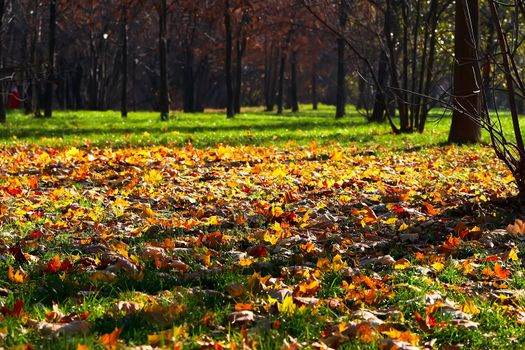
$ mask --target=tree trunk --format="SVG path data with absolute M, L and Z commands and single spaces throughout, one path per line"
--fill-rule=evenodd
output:
M 185 61 L 183 69 L 183 82 L 184 90 L 183 88 L 184 100 L 184 104 L 183 108 L 185 113 L 195 113 L 195 103 L 194 99 L 195 95 L 195 89 L 193 69 L 193 53 L 191 47 L 187 47 L 185 55 Z
M 400 132 L 409 132 L 408 106 L 403 93 L 401 93 L 400 85 L 398 79 L 397 63 L 395 57 L 395 43 L 390 33 L 392 33 L 392 7 L 391 0 L 386 0 L 385 25 L 385 36 L 390 58 L 390 77 L 394 97 L 395 96 L 398 107 L 400 119 Z
M 378 74 L 377 74 L 379 86 L 376 87 L 374 106 L 372 114 L 369 120 L 375 122 L 380 123 L 385 120 L 385 116 L 387 105 L 385 90 L 386 90 L 387 80 L 388 58 L 385 50 L 381 50 L 379 59 L 378 68 Z
M 345 57 L 345 43 L 344 38 L 338 36 L 337 42 L 338 62 L 337 73 L 336 112 L 336 119 L 342 118 L 345 114 L 346 100 L 346 80 Z M 340 0 L 339 11 L 339 19 L 340 29 L 341 33 L 344 33 L 346 27 L 347 17 L 347 13 L 345 0 Z
M 227 95 L 227 118 L 233 118 L 234 116 L 233 86 L 232 83 L 232 56 L 233 46 L 231 17 L 229 0 L 225 0 L 224 5 L 224 19 L 226 35 L 226 40 L 225 44 L 226 48 L 225 67 L 225 75 Z
M 298 112 L 299 110 L 298 96 L 297 77 L 297 52 L 294 51 L 292 54 L 291 65 L 291 91 L 290 89 L 291 95 L 291 108 L 292 112 Z
M 167 61 L 167 4 L 166 0 L 161 0 L 161 6 L 159 14 L 159 43 L 160 65 L 160 90 L 159 103 L 160 117 L 162 121 L 167 121 L 169 118 L 169 101 L 168 84 Z
M 494 99 L 491 93 L 492 89 L 491 87 L 493 80 L 493 76 L 491 73 L 491 62 L 490 57 L 494 54 L 496 46 L 494 41 L 495 33 L 495 29 L 493 19 L 489 18 L 487 21 L 487 32 L 488 32 L 486 40 L 486 51 L 485 56 L 486 58 L 484 64 L 483 73 L 484 96 L 488 109 L 492 110 L 495 108 Z
M 278 115 L 282 115 L 283 111 L 284 93 L 284 82 L 285 74 L 286 56 L 284 51 L 284 49 L 282 53 L 281 60 L 279 74 L 278 97 L 277 95 L 277 113 Z
M 265 50 L 264 73 L 264 95 L 266 110 L 267 112 L 271 112 L 274 107 L 274 96 L 271 95 L 276 92 L 271 88 L 275 85 L 273 81 L 274 74 L 273 63 L 273 53 L 274 49 L 273 44 L 268 49 L 268 39 L 266 36 L 265 41 Z
M 48 118 L 52 117 L 53 99 L 53 86 L 55 75 L 55 59 L 56 27 L 57 5 L 57 0 L 51 0 L 49 7 L 49 31 L 48 54 L 48 68 L 46 80 L 45 93 L 45 105 L 44 116 Z
M 127 118 L 128 114 L 128 20 L 127 5 L 125 1 L 126 0 L 122 0 L 122 17 L 121 21 L 122 41 L 122 70 L 121 103 L 121 114 L 122 118 Z
M 453 88 L 454 108 L 452 119 L 452 123 L 449 136 L 449 142 L 460 143 L 478 142 L 481 137 L 481 127 L 477 119 L 480 119 L 482 98 L 481 93 L 482 88 L 478 83 L 479 70 L 477 52 L 479 45 L 479 0 L 456 0 L 455 27 L 455 59 Z
M 241 113 L 242 87 L 242 64 L 243 58 L 247 43 L 247 39 L 245 33 L 241 28 L 240 38 L 237 39 L 236 58 L 237 59 L 236 66 L 236 78 L 234 100 L 234 113 Z
M 428 61 L 426 65 L 426 75 L 424 84 L 423 97 L 418 100 L 418 104 L 422 104 L 420 108 L 419 125 L 418 130 L 421 134 L 424 130 L 430 108 L 427 106 L 428 100 L 427 96 L 431 95 L 435 57 L 436 51 L 436 31 L 438 23 L 437 4 L 438 0 L 431 0 L 430 19 L 431 24 L 429 32 L 430 36 L 430 44 Z M 423 83 L 423 72 L 422 70 L 421 83 Z
M 318 101 L 317 82 L 317 66 L 314 62 L 312 69 L 312 75 L 311 80 L 312 78 L 311 84 L 312 102 L 312 106 L 313 110 L 318 110 Z
M 137 108 L 136 92 L 137 84 L 136 68 L 138 59 L 133 54 L 132 71 L 132 97 L 133 111 L 136 112 Z
M 0 66 L 1 68 L 3 59 L 2 54 L 2 31 L 1 31 L 3 23 L 3 17 L 5 9 L 5 2 L 4 0 L 0 0 Z M 5 123 L 6 121 L 6 113 L 4 104 L 3 91 L 3 85 L 0 80 L 0 123 Z

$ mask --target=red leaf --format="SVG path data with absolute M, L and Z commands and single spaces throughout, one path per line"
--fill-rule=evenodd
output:
M 9 316 L 20 317 L 23 311 L 24 305 L 23 301 L 21 300 L 17 300 L 14 305 L 12 310 L 8 309 L 6 306 L 2 306 L 1 311 L 1 313 L 5 316 Z
M 23 264 L 27 264 L 28 262 L 28 261 L 21 249 L 20 246 L 14 246 L 9 248 L 9 252 L 13 255 L 18 263 Z
M 268 250 L 266 246 L 264 244 L 260 244 L 260 245 L 255 246 L 248 249 L 247 251 L 248 255 L 252 256 L 253 257 L 264 257 L 268 254 Z
M 47 265 L 47 270 L 50 272 L 56 273 L 60 271 L 61 264 L 60 259 L 60 258 L 57 254 L 53 259 L 49 260 L 48 264 Z

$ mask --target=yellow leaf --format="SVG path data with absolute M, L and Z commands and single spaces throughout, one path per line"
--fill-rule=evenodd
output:
M 517 248 L 513 247 L 508 253 L 507 259 L 510 260 L 514 261 L 518 261 L 519 260 L 518 255 L 519 252 Z
M 444 264 L 440 262 L 436 262 L 431 265 L 437 272 L 439 272 L 444 269 Z
M 244 267 L 249 266 L 251 266 L 253 264 L 254 260 L 250 258 L 245 258 L 247 259 L 241 258 L 239 261 L 239 265 Z
M 383 334 L 387 336 L 392 339 L 400 341 L 409 343 L 414 346 L 417 346 L 420 340 L 419 336 L 408 331 L 402 332 L 395 329 L 393 329 L 389 331 L 385 331 L 381 332 Z
M 297 307 L 294 303 L 293 300 L 293 296 L 289 295 L 287 295 L 284 299 L 282 303 L 278 303 L 278 311 L 282 314 L 289 316 L 295 314 Z
M 163 178 L 162 173 L 154 169 L 152 169 L 144 175 L 144 182 L 148 184 L 155 185 L 156 185 L 163 180 Z
M 268 231 L 267 231 L 264 233 L 263 240 L 266 242 L 270 243 L 271 245 L 275 245 L 279 240 L 279 236 L 275 234 L 272 234 Z
M 272 228 L 275 232 L 279 232 L 283 229 L 282 228 L 279 222 L 275 222 L 271 227 L 271 230 Z
M 220 221 L 218 217 L 216 216 L 212 216 L 208 219 L 207 223 L 210 225 L 219 225 L 220 223 Z
M 405 223 L 404 223 L 399 227 L 398 231 L 406 231 L 404 230 L 408 229 L 409 226 Z
M 393 217 L 389 218 L 389 219 L 385 221 L 385 224 L 390 225 L 395 224 L 398 220 L 398 218 L 394 217 Z
M 465 313 L 473 315 L 477 315 L 481 312 L 480 311 L 470 300 L 466 300 L 464 304 L 461 306 L 460 310 Z
M 412 264 L 406 259 L 400 259 L 394 264 L 394 268 L 397 270 L 403 270 L 410 266 Z

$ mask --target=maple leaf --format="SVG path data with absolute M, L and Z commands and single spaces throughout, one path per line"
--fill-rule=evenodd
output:
M 299 284 L 296 288 L 296 293 L 294 293 L 298 296 L 310 296 L 315 295 L 320 288 L 320 282 L 316 280 L 312 280 L 312 281 Z
M 15 274 L 13 266 L 9 266 L 8 271 L 8 278 L 13 282 L 18 284 L 22 284 L 26 282 L 29 278 L 26 272 L 25 273 L 22 269 L 18 268 Z

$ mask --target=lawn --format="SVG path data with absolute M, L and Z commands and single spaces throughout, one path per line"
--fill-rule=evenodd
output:
M 158 113 L 146 112 L 129 113 L 129 119 L 122 119 L 119 112 L 112 111 L 104 112 L 91 111 L 75 112 L 55 112 L 55 117 L 51 119 L 36 119 L 16 113 L 9 115 L 7 126 L 0 126 L 0 144 L 11 145 L 25 143 L 49 146 L 83 146 L 87 143 L 103 147 L 124 147 L 142 145 L 169 145 L 182 147 L 189 143 L 199 148 L 212 147 L 219 143 L 236 146 L 241 145 L 267 146 L 272 145 L 283 147 L 291 144 L 308 145 L 313 139 L 320 145 L 328 144 L 334 141 L 342 145 L 360 144 L 364 147 L 382 145 L 391 148 L 401 149 L 412 144 L 425 145 L 446 142 L 450 121 L 443 112 L 434 112 L 428 124 L 428 131 L 425 135 L 416 134 L 392 139 L 390 128 L 386 125 L 369 124 L 353 107 L 349 106 L 349 117 L 339 120 L 334 119 L 334 107 L 321 105 L 319 111 L 313 111 L 310 106 L 302 106 L 302 113 L 286 113 L 281 116 L 255 109 L 237 116 L 232 120 L 226 120 L 223 112 L 219 113 L 210 112 L 206 113 L 188 114 L 173 112 L 169 121 L 160 123 Z
M 386 125 L 369 125 L 353 110 L 350 117 L 335 121 L 331 106 L 314 111 L 279 116 L 253 111 L 228 121 L 222 114 L 175 114 L 169 122 L 161 123 L 155 113 L 133 113 L 123 121 L 116 112 L 57 112 L 55 117 L 46 121 L 11 114 L 7 126 L 0 126 L 0 345 L 10 348 L 67 349 L 165 348 L 214 349 L 329 349 L 470 348 L 503 349 L 518 348 L 525 343 L 525 266 L 523 209 L 510 198 L 516 193 L 510 174 L 487 145 L 465 146 L 445 145 L 450 120 L 436 112 L 424 134 L 393 136 Z

